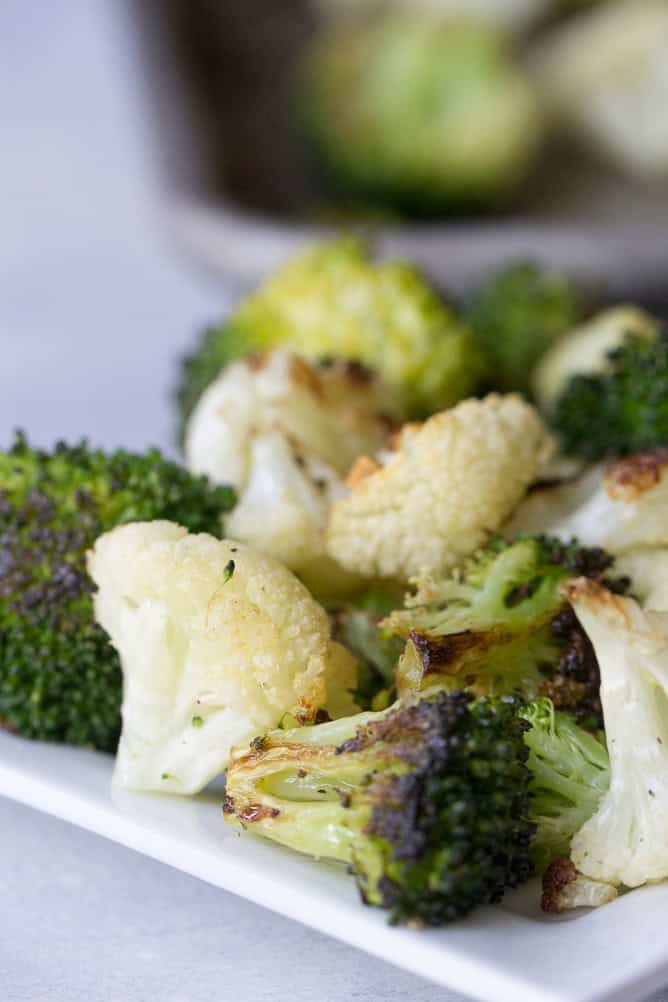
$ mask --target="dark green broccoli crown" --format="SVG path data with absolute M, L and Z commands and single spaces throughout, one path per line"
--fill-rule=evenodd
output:
M 540 699 L 521 710 L 520 714 L 531 726 L 524 739 L 529 750 L 528 767 L 532 775 L 530 786 L 530 816 L 537 826 L 531 848 L 532 859 L 540 873 L 554 859 L 569 856 L 571 838 L 595 812 L 609 784 L 609 757 L 601 735 L 592 735 L 579 726 L 573 716 L 556 710 L 550 699 Z
M 518 692 L 528 699 L 548 694 L 559 708 L 571 710 L 587 726 L 599 727 L 602 713 L 599 696 L 600 678 L 596 656 L 579 622 L 562 596 L 562 586 L 569 578 L 584 576 L 601 581 L 614 560 L 600 548 L 584 548 L 575 541 L 567 544 L 539 535 L 511 541 L 495 540 L 465 565 L 458 576 L 431 584 L 434 598 L 427 604 L 395 612 L 384 621 L 383 627 L 409 640 L 399 671 L 399 691 L 440 684 L 451 687 L 467 687 L 479 694 L 490 692 Z M 628 582 L 605 579 L 607 584 L 622 592 Z
M 529 725 L 517 715 L 520 702 L 513 696 L 474 699 L 469 693 L 440 691 L 376 714 L 366 714 L 286 732 L 276 731 L 252 743 L 249 750 L 234 752 L 228 770 L 224 812 L 260 834 L 305 853 L 349 863 L 365 902 L 389 910 L 391 921 L 439 926 L 469 912 L 475 906 L 499 900 L 507 887 L 514 887 L 530 875 L 529 846 L 534 829 L 529 819 L 527 749 L 523 736 Z
M 380 742 L 385 769 L 372 771 L 350 800 L 350 810 L 368 805 L 369 818 L 353 845 L 353 866 L 364 899 L 389 909 L 392 922 L 410 921 L 435 926 L 454 920 L 480 905 L 499 901 L 505 890 L 527 879 L 531 871 L 528 852 L 533 829 L 529 821 L 527 751 L 523 738 L 526 724 L 517 717 L 517 703 L 512 697 L 483 699 L 473 702 L 471 695 L 459 692 L 445 693 L 393 711 L 378 723 L 364 728 L 338 751 L 366 753 Z
M 229 508 L 234 497 L 228 488 L 214 488 L 162 457 L 155 449 L 138 456 L 119 450 L 108 455 L 83 443 L 72 447 L 59 443 L 51 453 L 32 448 L 21 434 L 10 449 L 0 455 L 0 723 L 25 736 L 114 750 L 120 729 L 121 670 L 118 656 L 93 618 L 92 583 L 86 571 L 86 551 L 100 534 L 124 522 L 162 518 L 176 521 L 192 530 L 220 533 L 220 514 Z
M 623 345 L 609 354 L 609 363 L 604 371 L 586 375 L 573 375 L 557 402 L 553 422 L 565 452 L 591 459 L 597 459 L 654 450 L 668 445 L 668 334 L 664 332 L 655 339 L 629 335 Z
M 532 369 L 555 340 L 575 325 L 582 316 L 581 296 L 573 283 L 563 275 L 543 269 L 529 263 L 517 263 L 495 273 L 473 296 L 468 304 L 466 315 L 471 328 L 490 361 L 491 381 L 494 387 L 504 391 L 520 391 L 528 395 Z

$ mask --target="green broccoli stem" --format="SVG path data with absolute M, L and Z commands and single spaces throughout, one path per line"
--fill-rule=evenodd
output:
M 355 832 L 365 826 L 360 811 L 344 806 L 351 792 L 360 788 L 370 769 L 370 760 L 353 753 L 336 753 L 341 745 L 354 738 L 359 729 L 384 718 L 389 710 L 376 713 L 364 713 L 319 725 L 275 732 L 255 742 L 248 753 L 237 754 L 229 771 L 225 807 L 226 813 L 245 823 L 261 820 L 263 835 L 297 851 L 324 858 L 350 863 Z
M 438 689 L 422 698 L 395 705 L 389 709 L 300 730 L 274 732 L 233 753 L 227 776 L 226 819 L 303 853 L 349 863 L 365 902 L 389 909 L 391 921 L 414 921 L 437 926 L 467 913 L 477 905 L 499 900 L 508 886 L 515 886 L 530 875 L 528 848 L 533 829 L 528 819 L 528 773 L 523 735 L 528 725 L 517 716 L 518 701 L 513 697 L 473 699 L 469 694 Z

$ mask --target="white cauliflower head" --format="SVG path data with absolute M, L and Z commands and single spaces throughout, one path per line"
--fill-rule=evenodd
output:
M 642 610 L 635 600 L 613 594 L 595 582 L 578 579 L 568 587 L 568 599 L 594 647 L 601 673 L 601 696 L 611 773 L 610 785 L 595 814 L 584 824 L 571 842 L 571 859 L 578 871 L 586 877 L 612 884 L 632 887 L 668 878 L 668 614 Z
M 504 528 L 504 533 L 510 538 L 519 534 L 546 533 L 567 542 L 575 536 L 584 546 L 601 546 L 616 555 L 637 547 L 652 547 L 668 545 L 668 449 L 639 454 L 605 465 L 596 465 L 574 480 L 531 492 Z
M 190 471 L 208 476 L 214 482 L 231 484 L 238 491 L 238 505 L 226 519 L 226 535 L 248 542 L 277 558 L 308 581 L 336 576 L 336 569 L 324 564 L 324 531 L 330 504 L 344 492 L 342 478 L 358 455 L 380 448 L 392 424 L 383 412 L 392 409 L 391 398 L 375 377 L 356 363 L 315 364 L 282 350 L 265 355 L 252 356 L 228 366 L 203 394 L 186 429 L 185 456 Z
M 333 504 L 327 532 L 327 552 L 346 569 L 368 576 L 392 577 L 402 580 L 451 568 L 477 549 L 501 525 L 521 499 L 528 485 L 552 451 L 552 441 L 536 411 L 518 395 L 491 395 L 483 400 L 469 399 L 421 424 L 406 424 L 398 437 L 396 451 L 381 454 L 378 460 L 359 460 L 348 478 L 349 494 Z
M 126 788 L 186 794 L 195 793 L 226 768 L 230 748 L 278 725 L 286 713 L 303 723 L 313 722 L 321 707 L 336 713 L 354 712 L 355 706 L 350 693 L 356 682 L 356 664 L 349 654 L 331 640 L 327 614 L 289 570 L 272 558 L 240 544 L 202 534 L 193 535 L 171 522 L 152 522 L 124 525 L 100 537 L 89 555 L 89 572 L 98 589 L 95 598 L 95 615 L 120 654 L 124 677 L 123 726 L 114 779 Z
M 629 335 L 653 339 L 658 335 L 660 326 L 657 320 L 644 310 L 632 305 L 621 305 L 604 310 L 557 341 L 545 354 L 532 375 L 532 387 L 535 398 L 542 409 L 547 412 L 551 411 L 572 377 L 577 375 L 598 373 L 606 369 L 610 352 L 620 347 Z

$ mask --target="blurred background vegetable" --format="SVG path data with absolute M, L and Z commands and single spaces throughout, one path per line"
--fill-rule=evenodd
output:
M 528 78 L 514 62 L 502 34 L 481 22 L 422 14 L 413 10 L 338 21 L 326 26 L 310 44 L 300 73 L 298 103 L 304 134 L 327 180 L 344 195 L 372 205 L 389 205 L 403 211 L 426 214 L 503 205 L 522 182 L 538 152 L 541 135 L 540 107 Z

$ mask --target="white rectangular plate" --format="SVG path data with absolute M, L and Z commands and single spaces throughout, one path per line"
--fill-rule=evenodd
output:
M 533 883 L 510 897 L 502 906 L 480 910 L 471 918 L 439 931 L 417 931 L 388 927 L 383 914 L 360 903 L 353 882 L 338 866 L 316 863 L 248 835 L 241 835 L 224 824 L 221 811 L 222 795 L 211 792 L 192 799 L 112 792 L 110 786 L 112 758 L 83 750 L 27 742 L 0 732 L 0 793 L 79 825 L 453 989 L 493 1002 L 605 1002 L 638 1000 L 668 980 L 668 938 L 662 933 L 668 913 L 668 885 L 639 890 L 599 910 L 558 919 L 542 916 L 537 907 L 538 887 Z

